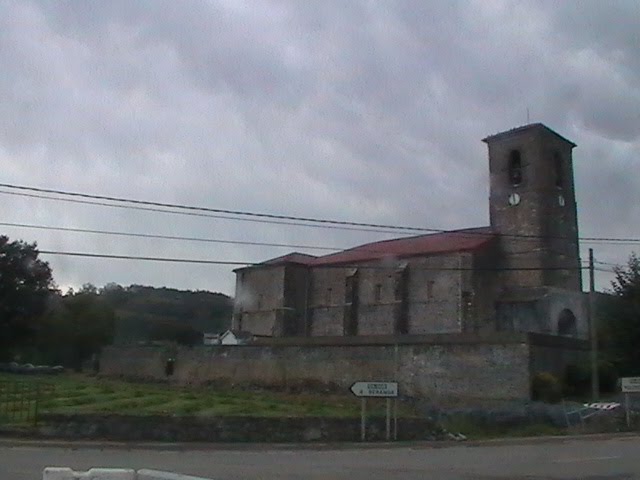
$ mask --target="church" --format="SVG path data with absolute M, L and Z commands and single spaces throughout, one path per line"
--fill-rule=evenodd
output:
M 575 144 L 544 125 L 537 122 L 483 138 L 487 146 L 490 188 L 490 226 L 441 232 L 374 242 L 323 256 L 313 256 L 296 252 L 236 270 L 236 298 L 232 329 L 259 336 L 282 337 L 330 337 L 467 333 L 480 335 L 501 332 L 538 333 L 582 339 L 588 338 L 587 303 L 582 287 L 572 155 Z

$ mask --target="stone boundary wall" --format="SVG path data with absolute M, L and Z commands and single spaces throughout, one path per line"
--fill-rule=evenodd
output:
M 43 424 L 38 429 L 39 438 L 86 440 L 183 442 L 230 443 L 242 442 L 271 443 L 345 441 L 360 441 L 360 418 L 298 417 L 256 417 L 242 416 L 216 417 L 166 416 L 156 415 L 148 416 L 110 415 L 43 415 Z M 423 418 L 398 418 L 398 440 L 433 440 L 444 438 L 445 432 L 435 425 L 433 421 Z M 386 419 L 382 417 L 367 417 L 367 441 L 386 440 Z
M 530 363 L 529 367 L 530 375 L 535 375 L 536 373 L 545 372 L 552 373 L 561 381 L 565 372 L 565 368 L 568 364 L 581 365 L 585 365 L 589 362 L 590 346 L 588 341 L 579 339 L 538 334 L 530 334 Z
M 585 352 L 585 341 L 537 334 L 496 334 L 489 336 L 462 334 L 400 336 L 283 338 L 263 340 L 252 345 L 232 346 L 163 347 L 159 346 L 113 346 L 104 349 L 101 359 L 101 375 L 148 381 L 167 381 L 180 384 L 227 384 L 291 389 L 328 388 L 346 391 L 353 382 L 366 380 L 379 381 L 398 381 L 401 395 L 420 398 L 441 399 L 529 399 L 531 374 L 540 371 L 558 372 Z M 165 367 L 168 358 L 176 359 L 172 375 L 166 375 Z

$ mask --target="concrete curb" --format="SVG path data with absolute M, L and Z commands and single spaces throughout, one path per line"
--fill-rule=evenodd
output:
M 482 447 L 508 445 L 547 443 L 560 443 L 568 441 L 592 441 L 599 440 L 640 438 L 640 432 L 621 432 L 619 433 L 601 433 L 593 434 L 503 438 L 457 442 L 451 441 L 427 441 L 381 442 L 364 443 L 358 442 L 330 443 L 177 443 L 89 441 L 48 440 L 17 438 L 0 438 L 0 448 L 11 448 L 30 447 L 67 449 L 124 450 L 181 451 L 196 451 L 217 450 L 221 451 L 282 450 L 341 450 L 411 448 L 416 449 L 461 447 Z

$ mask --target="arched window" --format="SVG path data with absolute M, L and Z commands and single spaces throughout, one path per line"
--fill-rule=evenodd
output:
M 508 171 L 508 175 L 510 183 L 515 186 L 520 185 L 523 179 L 522 172 L 522 166 L 521 155 L 519 150 L 512 150 L 509 157 Z
M 558 335 L 567 336 L 577 336 L 577 321 L 575 316 L 572 311 L 568 309 L 565 309 L 560 312 L 558 319 Z
M 558 152 L 555 152 L 554 155 L 555 182 L 556 187 L 561 188 L 564 186 L 564 175 L 562 158 Z

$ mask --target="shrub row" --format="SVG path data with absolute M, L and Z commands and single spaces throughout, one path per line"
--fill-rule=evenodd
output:
M 561 379 L 551 373 L 545 372 L 537 373 L 532 380 L 531 391 L 533 400 L 543 401 L 551 403 L 555 403 L 559 401 L 564 397 L 582 397 L 588 394 L 591 388 L 591 369 L 590 365 L 578 364 L 570 364 L 565 367 L 564 373 Z M 607 362 L 601 362 L 598 366 L 598 373 L 600 393 L 611 393 L 617 391 L 618 375 L 613 365 Z

